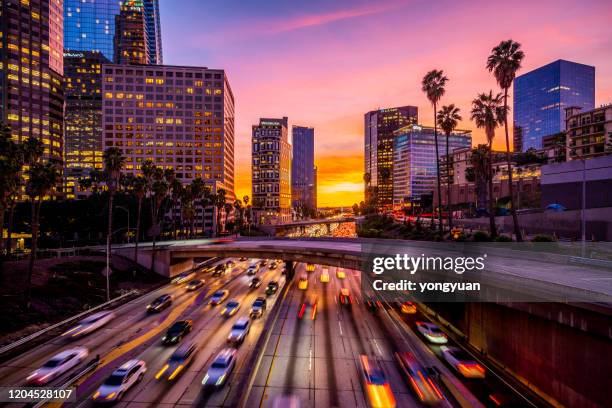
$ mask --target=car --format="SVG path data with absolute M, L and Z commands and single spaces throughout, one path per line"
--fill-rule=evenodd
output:
M 350 292 L 348 288 L 341 288 L 339 294 L 339 298 L 338 298 L 341 305 L 350 306 L 352 303 L 352 298 L 350 294 Z
M 311 320 L 315 319 L 317 313 L 318 301 L 317 296 L 313 295 L 307 298 L 301 306 L 298 312 L 298 319 L 302 319 L 304 316 L 308 316 Z
M 306 266 L 306 272 L 313 272 L 315 269 L 315 264 L 311 263 L 307 263 Z
M 155 380 L 165 379 L 168 381 L 172 381 L 178 377 L 184 369 L 190 365 L 197 355 L 198 347 L 197 343 L 193 342 L 186 343 L 178 347 L 172 354 L 164 365 L 155 376 Z
M 196 279 L 191 281 L 187 284 L 186 289 L 188 291 L 194 291 L 200 288 L 204 285 L 204 280 Z
M 222 310 L 221 312 L 221 316 L 228 317 L 230 317 L 234 315 L 239 309 L 241 305 L 239 301 L 234 299 L 232 299 L 227 302 L 225 306 Z
M 411 352 L 396 352 L 395 357 L 396 361 L 408 384 L 422 403 L 429 405 L 435 405 L 441 403 L 444 399 L 443 395 L 426 371 Z
M 237 319 L 231 329 L 227 339 L 227 342 L 231 344 L 241 344 L 244 340 L 246 336 L 249 332 L 251 323 L 250 319 L 246 317 L 242 317 Z
M 299 397 L 295 395 L 281 395 L 276 397 L 273 401 L 272 408 L 301 408 L 301 403 Z
M 251 307 L 250 313 L 250 317 L 253 318 L 257 318 L 261 317 L 266 309 L 266 299 L 263 297 L 258 297 L 253 303 Z
M 298 289 L 303 290 L 307 290 L 308 286 L 308 277 L 306 274 L 302 274 L 304 275 L 301 275 L 299 280 L 298 283 Z
M 346 278 L 346 274 L 344 270 L 339 268 L 338 268 L 336 272 L 336 275 L 338 279 L 344 279 Z
M 277 281 L 270 281 L 267 286 L 265 291 L 266 295 L 270 296 L 275 294 L 278 291 L 279 285 Z
M 320 282 L 325 283 L 329 283 L 330 279 L 329 270 L 328 268 L 323 268 L 323 269 L 320 276 Z
M 155 299 L 155 300 L 148 305 L 147 306 L 147 312 L 151 313 L 158 312 L 159 312 L 167 308 L 171 305 L 173 300 L 171 295 L 167 294 L 164 294 Z
M 466 378 L 485 378 L 485 370 L 483 366 L 476 361 L 465 351 L 456 347 L 442 346 L 441 345 L 440 350 L 444 359 L 450 365 L 458 372 Z
M 246 275 L 254 275 L 258 272 L 259 272 L 260 267 L 259 263 L 252 263 L 247 269 L 246 273 L 248 274 Z
M 416 306 L 413 302 L 409 301 L 401 302 L 400 309 L 403 314 L 416 314 L 417 310 Z
M 360 371 L 365 391 L 369 405 L 373 408 L 396 408 L 396 401 L 394 395 L 380 363 L 375 358 L 364 355 L 360 355 Z
M 49 359 L 38 369 L 31 373 L 26 380 L 29 385 L 44 385 L 59 377 L 82 362 L 89 354 L 89 350 L 85 347 L 73 347 L 60 352 Z
M 115 318 L 114 312 L 108 310 L 95 313 L 80 321 L 74 327 L 62 334 L 64 336 L 74 338 L 80 337 L 90 333 L 100 328 L 108 323 Z
M 190 271 L 179 274 L 171 280 L 173 284 L 181 284 L 189 281 L 193 279 L 196 275 L 194 271 Z
M 226 262 L 226 267 L 231 269 L 235 267 L 235 262 L 231 259 Z
M 269 268 L 270 270 L 274 270 L 278 267 L 278 263 L 276 261 L 272 261 L 270 264 Z
M 382 303 L 379 299 L 374 296 L 368 296 L 364 301 L 368 310 L 371 312 L 376 312 L 383 307 Z
M 247 260 L 247 258 L 245 257 L 240 257 L 239 260 L 241 262 L 243 262 Z
M 162 338 L 162 343 L 166 345 L 175 344 L 181 341 L 183 337 L 187 335 L 192 330 L 193 324 L 192 320 L 179 320 L 174 323 L 167 331 L 165 335 Z
M 262 279 L 258 277 L 253 277 L 249 283 L 249 287 L 254 289 L 260 287 L 262 283 Z
M 147 369 L 146 364 L 143 360 L 135 359 L 126 362 L 113 372 L 92 395 L 92 400 L 97 403 L 104 402 L 114 403 L 120 400 L 123 396 L 133 385 L 142 380 Z
M 224 275 L 228 273 L 230 269 L 226 264 L 218 264 L 215 268 L 212 274 L 213 277 L 218 277 Z
M 221 350 L 214 359 L 211 365 L 207 371 L 202 381 L 202 385 L 205 387 L 220 387 L 224 385 L 235 366 L 236 362 L 236 354 L 237 350 L 233 348 L 226 348 Z
M 211 297 L 209 303 L 213 306 L 219 305 L 221 303 L 229 296 L 229 290 L 219 290 L 214 293 Z
M 417 330 L 430 342 L 436 344 L 446 344 L 448 341 L 446 334 L 435 324 L 426 322 L 418 321 L 416 324 Z
M 268 259 L 263 259 L 259 261 L 259 265 L 263 267 L 265 267 L 266 266 L 268 261 L 266 260 Z

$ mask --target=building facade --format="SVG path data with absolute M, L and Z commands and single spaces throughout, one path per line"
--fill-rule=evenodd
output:
M 435 189 L 437 180 L 437 173 L 434 128 L 415 125 L 408 125 L 394 131 L 393 150 L 393 207 L 397 209 L 405 207 L 417 200 L 424 194 L 432 194 Z M 463 148 L 470 147 L 472 139 L 470 131 L 457 130 L 449 136 L 449 152 Z M 445 136 L 439 136 L 439 157 L 449 154 L 446 150 Z
M 291 146 L 288 140 L 288 118 L 284 117 L 280 119 L 261 118 L 258 125 L 253 125 L 252 132 L 252 203 L 253 211 L 256 223 L 265 225 L 285 223 L 291 220 Z
M 608 104 L 595 109 L 584 111 L 578 107 L 570 107 L 566 109 L 566 140 L 569 160 L 586 159 L 612 154 L 612 104 Z
M 595 101 L 595 67 L 564 60 L 558 60 L 519 76 L 514 80 L 514 100 L 513 104 L 514 120 L 514 151 L 525 151 L 531 148 L 542 149 L 542 137 L 565 131 L 565 108 L 572 106 L 578 106 L 585 110 L 593 109 Z
M 159 5 L 159 0 L 144 0 L 145 23 L 147 28 L 148 38 L 147 44 L 149 57 L 149 64 L 163 64 L 162 38 L 161 35 L 161 23 Z
M 0 31 L 2 33 L 0 59 L 0 118 L 11 127 L 12 138 L 17 141 L 35 138 L 43 141 L 45 159 L 63 160 L 63 124 L 64 120 L 63 63 L 63 21 L 62 10 L 63 4 L 61 0 L 31 0 L 26 2 L 18 0 L 6 0 L 0 3 L 1 12 Z
M 404 126 L 416 124 L 418 120 L 418 108 L 414 106 L 405 106 L 396 108 L 380 109 L 366 113 L 364 119 L 365 145 L 365 173 L 370 180 L 367 186 L 376 191 L 376 204 L 379 209 L 390 209 L 393 204 L 393 180 L 394 174 L 393 161 L 394 132 Z M 369 193 L 366 187 L 366 198 Z
M 292 141 L 293 155 L 291 165 L 291 193 L 292 207 L 303 213 L 304 208 L 308 211 L 316 211 L 317 206 L 316 199 L 316 184 L 314 160 L 314 129 L 310 127 L 292 126 Z
M 113 61 L 118 64 L 150 64 L 149 45 L 149 37 L 145 15 L 145 9 L 141 0 L 129 0 L 123 2 L 120 8 L 120 12 L 115 18 L 114 51 L 114 57 Z
M 103 167 L 102 128 L 102 65 L 111 63 L 101 52 L 87 51 L 65 53 L 64 58 L 65 87 L 64 156 L 64 190 L 67 198 L 82 198 L 91 192 L 79 185 L 80 181 L 90 176 L 92 170 L 101 171 Z

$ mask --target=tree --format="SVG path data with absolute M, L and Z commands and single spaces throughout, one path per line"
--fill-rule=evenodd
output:
M 0 122 L 0 234 L 3 230 L 6 210 L 9 210 L 9 221 L 7 239 L 5 243 L 5 250 L 7 255 L 10 255 L 11 245 L 11 216 L 15 201 L 15 196 L 18 192 L 21 184 L 20 173 L 23 163 L 20 146 L 11 139 L 11 128 L 3 122 Z
M 213 199 L 212 189 L 210 185 L 204 185 L 199 195 L 201 207 L 202 207 L 202 235 L 204 236 L 206 235 L 205 226 L 205 219 L 206 221 L 205 214 L 206 208 L 207 208 L 214 204 Z
M 243 196 L 243 200 L 245 208 L 245 213 L 247 224 L 249 235 L 250 231 L 252 219 L 252 206 L 249 205 L 249 201 L 250 199 L 248 195 L 244 195 L 246 196 Z
M 105 150 L 103 155 L 104 171 L 106 178 L 106 182 L 108 190 L 108 223 L 106 249 L 107 253 L 106 288 L 107 301 L 110 301 L 110 285 L 109 287 L 110 264 L 109 260 L 111 255 L 112 227 L 113 205 L 114 197 L 118 187 L 121 176 L 121 171 L 125 163 L 125 160 L 120 149 L 116 147 L 112 147 Z
M 154 179 L 151 190 L 152 194 L 152 200 L 153 206 L 152 219 L 151 234 L 153 238 L 152 248 L 151 271 L 155 271 L 156 245 L 157 238 L 161 230 L 159 216 L 160 210 L 164 201 L 167 197 L 169 188 L 168 182 L 164 179 L 164 173 L 162 169 L 156 166 L 153 177 Z
M 243 226 L 244 222 L 244 209 L 242 205 L 242 201 L 240 199 L 236 199 L 233 204 L 235 212 L 236 216 L 237 214 L 237 219 L 236 219 L 234 224 L 238 227 L 238 231 Z
M 230 224 L 228 221 L 229 216 L 234 207 L 232 203 L 226 202 L 224 205 L 224 209 L 226 217 L 225 225 L 226 231 L 231 232 L 233 232 L 231 228 L 230 229 Z M 236 224 L 234 223 L 236 222 L 232 223 L 232 226 Z
M 217 193 L 214 198 L 214 205 L 216 206 L 217 210 L 217 236 L 220 236 L 222 230 L 221 227 L 221 211 L 223 208 L 225 204 L 226 200 L 226 193 L 225 189 L 221 188 L 217 189 Z
M 448 78 L 444 75 L 442 70 L 432 70 L 425 75 L 422 81 L 422 90 L 426 95 L 433 107 L 434 111 L 434 137 L 436 157 L 437 179 L 438 208 L 439 224 L 440 233 L 443 231 L 442 219 L 441 200 L 440 166 L 439 149 L 437 127 L 437 104 L 445 92 L 445 85 L 448 80 Z
M 145 179 L 142 175 L 138 175 L 131 179 L 131 190 L 137 200 L 137 218 L 135 236 L 134 261 L 137 263 L 138 261 L 138 248 L 139 244 L 141 223 L 142 203 L 147 193 L 147 183 Z
M 170 184 L 171 196 L 172 200 L 171 205 L 171 214 L 172 232 L 172 236 L 175 240 L 177 238 L 177 234 L 176 215 L 175 213 L 178 202 L 182 206 L 183 204 L 181 199 L 183 192 L 183 184 L 177 178 L 173 178 Z
M 502 100 L 502 94 L 493 95 L 492 89 L 488 94 L 484 93 L 479 94 L 472 102 L 471 118 L 479 128 L 484 128 L 487 139 L 489 149 L 488 154 L 489 170 L 487 175 L 489 188 L 489 206 L 490 228 L 490 234 L 493 239 L 497 236 L 497 232 L 495 222 L 495 217 L 493 193 L 492 145 L 494 139 L 496 127 L 503 123 L 505 111 Z
M 446 152 L 447 190 L 447 205 L 448 217 L 449 231 L 453 229 L 452 220 L 451 189 L 452 180 L 451 173 L 451 162 L 452 155 L 449 148 L 449 140 L 451 135 L 458 123 L 462 118 L 459 113 L 459 109 L 453 104 L 442 106 L 437 115 L 437 121 L 440 125 L 440 127 L 445 134 L 446 138 Z
M 508 91 L 512 84 L 524 58 L 524 53 L 520 50 L 521 44 L 510 39 L 502 42 L 492 49 L 487 61 L 487 69 L 493 73 L 499 85 L 503 90 L 503 121 L 505 133 L 506 151 L 506 159 L 508 171 L 508 182 L 510 198 L 510 209 L 513 220 L 514 232 L 518 243 L 523 240 L 514 202 L 513 181 L 509 135 L 507 115 L 509 111 L 508 102 Z
M 474 182 L 476 194 L 476 208 L 482 208 L 487 206 L 487 195 L 489 174 L 490 170 L 489 157 L 489 146 L 484 144 L 480 144 L 471 150 L 470 161 L 471 167 L 467 167 L 465 171 L 466 179 L 471 182 Z

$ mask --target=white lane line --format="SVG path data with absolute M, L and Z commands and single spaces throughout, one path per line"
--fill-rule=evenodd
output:
M 374 344 L 379 353 L 380 356 L 383 357 L 383 354 L 381 348 L 379 346 L 378 341 L 377 343 L 376 339 L 372 339 L 372 341 Z
M 309 349 L 309 371 L 312 371 L 312 349 Z
M 343 333 L 341 323 L 339 320 L 338 323 L 340 332 L 340 336 L 343 336 Z

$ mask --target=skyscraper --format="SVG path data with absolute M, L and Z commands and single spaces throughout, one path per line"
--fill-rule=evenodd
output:
M 314 129 L 308 127 L 292 126 L 292 141 L 293 155 L 291 165 L 291 196 L 293 208 L 305 212 L 315 211 L 317 207 L 316 198 L 316 187 L 314 157 Z
M 150 64 L 163 64 L 162 42 L 161 37 L 161 27 L 159 5 L 159 0 L 144 0 L 145 24 L 146 22 L 148 36 L 148 40 L 147 44 Z
M 44 158 L 62 160 L 63 156 L 63 111 L 64 97 L 62 84 L 63 78 L 63 21 L 61 0 L 5 0 L 0 3 L 1 10 L 0 29 L 3 38 L 0 42 L 0 63 L 3 67 L 0 71 L 0 118 L 11 127 L 13 139 L 20 141 L 30 138 L 40 139 L 44 146 Z
M 418 117 L 418 108 L 414 106 L 403 106 L 394 108 L 374 110 L 365 114 L 365 174 L 370 179 L 368 187 L 375 191 L 376 204 L 379 209 L 391 209 L 393 202 L 393 156 L 394 132 L 404 126 L 417 123 Z M 369 189 L 366 189 L 366 197 L 369 193 Z
M 118 64 L 148 64 L 150 61 L 147 25 L 145 17 L 144 5 L 141 0 L 129 0 L 122 3 L 119 14 L 115 18 L 114 53 L 114 62 Z
M 558 60 L 517 77 L 514 83 L 514 151 L 525 151 L 530 148 L 542 149 L 542 137 L 555 134 L 565 130 L 565 108 L 572 106 L 580 107 L 586 111 L 594 108 L 595 100 L 595 67 L 564 60 Z
M 291 221 L 291 146 L 288 141 L 288 118 L 284 117 L 280 119 L 271 119 L 261 118 L 258 125 L 253 125 L 252 132 L 252 204 L 256 223 L 263 224 L 276 224 Z

